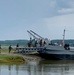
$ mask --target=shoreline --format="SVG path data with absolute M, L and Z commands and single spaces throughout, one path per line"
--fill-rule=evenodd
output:
M 20 63 L 25 63 L 31 61 L 40 61 L 42 59 L 40 57 L 35 54 L 26 54 L 18 53 L 14 50 L 16 49 L 12 49 L 10 53 L 9 54 L 9 50 L 4 48 L 5 49 L 0 49 L 0 63 L 17 63 L 15 62 Z M 19 60 L 18 58 L 19 56 Z
M 41 58 L 33 54 L 32 55 L 30 54 L 25 54 L 13 53 L 1 53 L 0 56 L 0 63 L 11 63 L 11 64 L 15 63 L 19 64 L 20 63 L 24 63 L 32 61 L 40 61 L 41 59 Z
M 10 54 L 0 54 L 0 63 L 11 63 L 9 64 L 18 63 L 16 64 L 21 63 L 25 63 L 25 59 L 21 56 L 17 55 L 12 54 L 14 55 Z

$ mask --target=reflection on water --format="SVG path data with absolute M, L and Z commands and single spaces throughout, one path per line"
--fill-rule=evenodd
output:
M 18 65 L 14 64 L 15 65 L 0 65 L 0 75 L 74 75 L 74 61 L 72 60 L 55 60 L 57 61 L 53 60 L 49 60 L 51 61 L 45 60 L 41 61 L 31 61 L 27 63 Z

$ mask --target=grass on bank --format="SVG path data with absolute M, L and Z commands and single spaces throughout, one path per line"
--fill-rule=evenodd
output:
M 0 55 L 0 63 L 24 63 L 25 61 L 23 57 L 22 56 L 18 56 L 6 55 Z
M 25 61 L 23 57 L 18 55 L 10 54 L 15 51 L 16 50 L 11 50 L 11 53 L 9 53 L 9 50 L 7 49 L 0 49 L 0 63 L 24 63 Z

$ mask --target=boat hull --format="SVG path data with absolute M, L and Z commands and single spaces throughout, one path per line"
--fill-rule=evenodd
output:
M 61 59 L 62 59 L 65 60 L 63 59 L 69 60 L 67 59 L 71 60 L 74 60 L 74 55 L 64 54 L 51 54 L 43 53 L 39 53 L 39 56 L 45 59 L 58 59 L 56 60 Z

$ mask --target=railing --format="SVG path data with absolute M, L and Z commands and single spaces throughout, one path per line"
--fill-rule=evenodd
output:
M 24 54 L 28 53 L 37 52 L 40 50 L 43 50 L 45 48 L 43 47 L 24 47 L 26 48 L 22 47 L 17 47 L 16 50 L 17 53 L 26 53 Z

